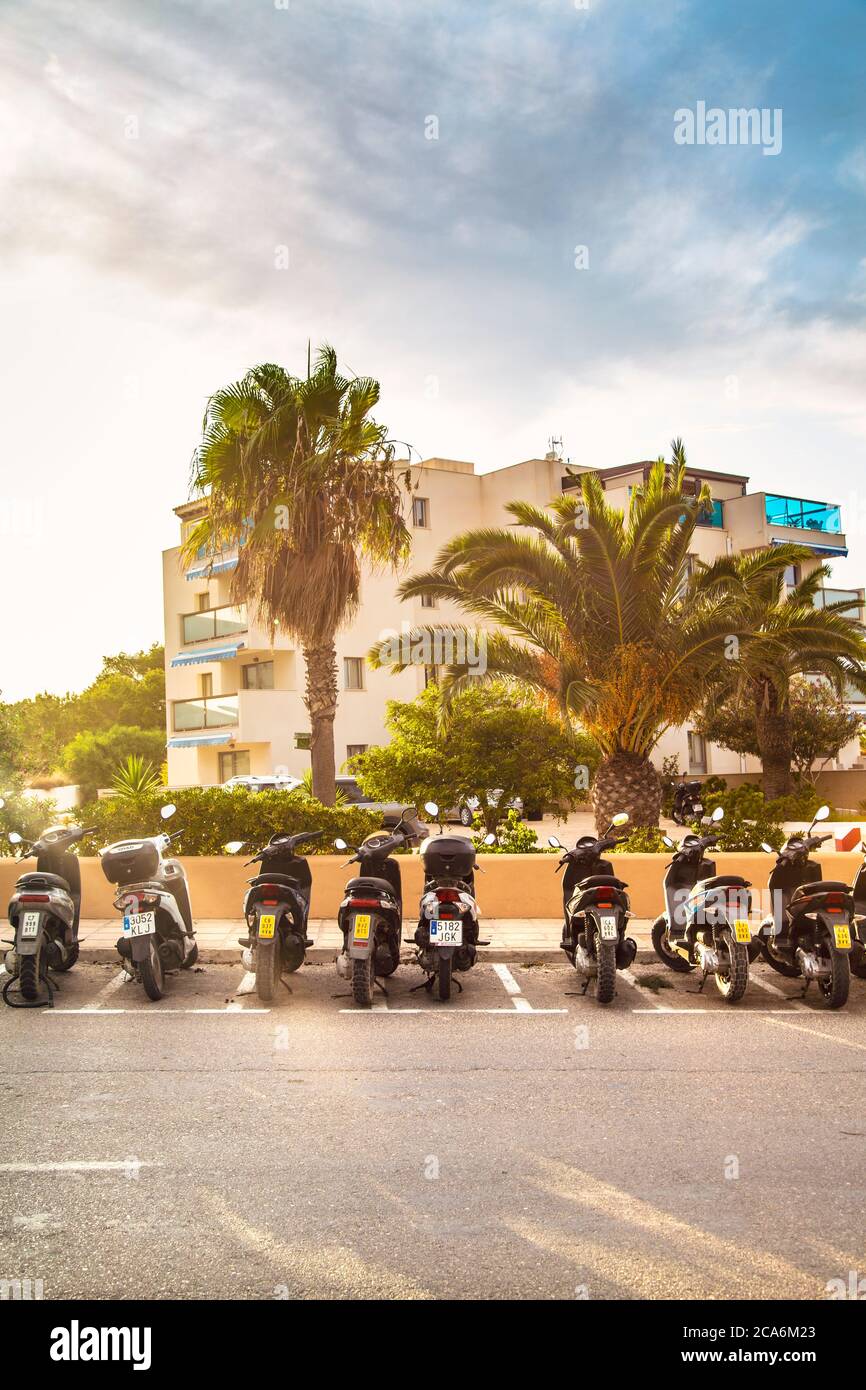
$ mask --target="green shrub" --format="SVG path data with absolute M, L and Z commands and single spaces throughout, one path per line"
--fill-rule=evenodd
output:
M 35 841 L 43 831 L 58 820 L 54 800 L 34 796 L 18 791 L 7 791 L 5 793 L 5 804 L 0 810 L 0 857 L 15 856 L 18 851 L 16 847 L 10 844 L 7 837 L 10 831 L 16 831 L 29 841 Z
M 489 845 L 483 844 L 485 832 L 481 816 L 477 813 L 474 817 L 474 841 L 477 853 L 528 854 L 548 852 L 547 847 L 543 847 L 538 844 L 537 835 L 530 825 L 521 819 L 519 813 L 514 809 L 509 809 L 504 820 L 497 827 L 497 843 Z
M 808 784 L 803 784 L 788 796 L 777 798 L 767 803 L 767 812 L 780 821 L 800 821 L 810 823 L 816 811 L 824 801 L 814 787 Z
M 62 764 L 71 782 L 80 786 L 83 801 L 95 798 L 98 789 L 111 787 L 119 765 L 132 755 L 153 762 L 158 769 L 165 757 L 165 734 L 158 731 L 129 726 L 116 725 L 106 731 L 78 733 L 62 750 Z
M 657 827 L 643 826 L 637 826 L 632 829 L 623 843 L 615 847 L 610 851 L 610 855 L 642 853 L 670 853 L 670 848 L 664 844 L 661 831 Z
M 282 791 L 253 792 L 240 787 L 227 791 L 215 788 L 190 788 L 146 794 L 133 804 L 117 796 L 86 804 L 75 813 L 79 824 L 96 827 L 96 833 L 81 842 L 81 853 L 89 854 L 119 839 L 159 833 L 164 829 L 183 832 L 175 846 L 175 852 L 185 855 L 220 855 L 229 841 L 242 840 L 258 850 L 276 831 L 295 835 L 303 830 L 323 828 L 327 834 L 309 845 L 309 853 L 334 853 L 333 840 L 339 836 L 354 845 L 382 825 L 379 814 L 356 807 L 326 807 L 311 799 Z M 165 823 L 160 819 L 159 808 L 170 800 L 177 806 L 177 814 Z
M 718 850 L 733 852 L 759 852 L 764 841 L 779 849 L 785 841 L 779 817 L 767 803 L 762 790 L 754 784 L 747 783 L 740 786 L 706 796 L 704 804 L 706 815 L 721 805 L 725 811 L 725 817 L 715 829 L 719 836 Z M 694 822 L 691 828 L 698 834 L 708 833 L 707 828 L 699 822 Z

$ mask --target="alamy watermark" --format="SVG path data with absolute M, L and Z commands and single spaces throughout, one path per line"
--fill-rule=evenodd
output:
M 776 156 L 782 151 L 782 108 L 708 108 L 705 101 L 699 100 L 694 108 L 679 108 L 674 113 L 674 142 L 680 145 L 750 145 L 761 146 L 763 156 Z
M 487 634 L 483 632 L 470 632 L 440 628 L 419 628 L 404 622 L 399 632 L 389 628 L 379 637 L 377 648 L 380 664 L 404 666 L 419 665 L 431 668 L 450 666 L 465 668 L 469 675 L 483 675 L 487 669 Z

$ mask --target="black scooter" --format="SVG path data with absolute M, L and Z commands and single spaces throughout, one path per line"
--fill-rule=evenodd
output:
M 610 831 L 627 824 L 629 817 L 623 812 L 614 816 L 605 835 L 600 840 L 589 835 L 580 837 L 573 849 L 564 852 L 556 872 L 565 869 L 563 881 L 564 924 L 561 946 L 571 962 L 584 978 L 583 993 L 587 991 L 590 981 L 596 979 L 596 1000 L 603 1005 L 612 1001 L 616 991 L 616 971 L 628 969 L 636 956 L 637 943 L 625 934 L 628 919 L 631 915 L 626 883 L 616 877 L 611 863 L 602 857 L 605 851 L 622 842 L 623 837 L 611 836 Z M 552 848 L 564 849 L 559 840 L 552 835 L 547 842 Z
M 805 995 L 811 982 L 817 980 L 822 1001 L 829 1008 L 840 1008 L 847 1002 L 850 988 L 850 959 L 855 938 L 859 947 L 866 941 L 863 921 L 855 922 L 855 899 L 850 886 L 840 881 L 822 880 L 822 866 L 809 855 L 824 842 L 832 838 L 831 834 L 811 834 L 815 824 L 828 818 L 829 807 L 821 806 L 806 832 L 793 834 L 779 854 L 768 843 L 762 846 L 765 852 L 776 855 L 776 864 L 769 876 L 768 885 L 771 894 L 772 912 L 760 925 L 760 944 L 765 960 L 778 972 L 790 978 L 803 977 Z
M 431 991 L 436 983 L 438 998 L 443 1001 L 450 1000 L 452 981 L 463 991 L 459 981 L 453 981 L 453 971 L 467 972 L 477 961 L 477 946 L 490 943 L 479 940 L 479 913 L 475 898 L 474 871 L 477 866 L 475 845 L 467 838 L 443 833 L 440 825 L 440 833 L 428 837 L 421 845 L 420 852 L 424 873 L 424 885 L 420 902 L 419 921 L 413 940 L 416 950 L 416 962 L 426 972 L 427 978 L 421 987 Z M 439 809 L 436 803 L 428 802 L 424 808 L 433 819 L 439 819 Z M 495 836 L 491 833 L 484 837 L 484 844 L 494 844 Z
M 671 784 L 674 791 L 672 818 L 676 824 L 682 826 L 700 819 L 703 814 L 703 804 L 700 781 L 694 780 L 690 781 L 680 780 Z
M 36 871 L 23 874 L 17 881 L 7 910 L 14 937 L 12 949 L 6 952 L 4 963 L 10 977 L 3 986 L 2 997 L 9 1006 L 30 1007 L 39 1006 L 40 987 L 44 985 L 46 997 L 40 1002 L 53 1008 L 53 989 L 49 971 L 66 972 L 76 963 L 79 953 L 78 935 L 81 897 L 80 864 L 71 847 L 95 829 L 71 826 L 47 829 L 36 842 L 27 842 L 15 831 L 7 836 L 11 844 L 25 847 L 21 852 L 22 857 L 36 857 Z M 25 1003 L 18 1003 L 15 994 L 19 994 Z
M 248 926 L 248 935 L 239 938 L 245 968 L 255 974 L 257 996 L 265 1003 L 273 1000 L 283 973 L 295 972 L 304 962 L 306 949 L 313 943 L 307 935 L 312 879 L 307 859 L 295 852 L 300 843 L 321 838 L 326 831 L 318 830 L 292 836 L 278 833 L 247 862 L 247 866 L 262 863 L 263 871 L 248 881 L 250 886 L 244 900 L 243 912 Z M 235 841 L 225 846 L 230 853 L 238 853 L 246 843 Z
M 413 835 L 404 818 L 415 808 L 406 808 L 392 833 L 374 832 L 359 846 L 350 846 L 341 837 L 334 841 L 335 847 L 341 851 L 354 850 L 347 864 L 360 864 L 359 876 L 349 879 L 338 913 L 337 922 L 343 936 L 343 948 L 335 962 L 338 976 L 351 982 L 353 999 L 360 1007 L 371 1007 L 376 977 L 388 977 L 399 967 L 402 926 L 402 883 L 399 865 L 393 854 L 411 842 Z
M 697 967 L 702 971 L 701 990 L 711 974 L 723 998 L 732 1005 L 742 999 L 748 986 L 750 960 L 755 957 L 758 947 L 753 941 L 750 922 L 751 902 L 750 884 L 738 875 L 717 875 L 715 863 L 704 852 L 715 846 L 719 837 L 711 832 L 703 836 L 687 834 L 678 848 L 670 838 L 664 837 L 665 843 L 676 851 L 665 872 L 664 887 L 666 910 L 653 924 L 651 935 L 653 946 L 660 959 L 674 972 L 689 972 Z M 718 823 L 724 816 L 723 808 L 719 807 L 712 813 L 711 822 Z

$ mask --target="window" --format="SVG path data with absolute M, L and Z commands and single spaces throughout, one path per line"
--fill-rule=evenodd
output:
M 694 774 L 705 774 L 707 770 L 707 763 L 706 744 L 702 735 L 689 730 L 688 739 L 689 773 Z
M 260 690 L 274 690 L 274 665 L 273 661 L 245 664 L 242 668 L 242 685 L 243 689 Z
M 240 750 L 229 752 L 220 752 L 218 756 L 219 762 L 219 779 L 222 784 L 233 777 L 250 775 L 250 755 L 248 751 Z
M 800 577 L 801 573 L 799 565 L 793 564 L 786 567 L 784 571 L 784 584 L 788 587 L 795 587 L 800 581 Z
M 360 691 L 364 689 L 364 658 L 358 657 L 344 657 L 344 689 L 352 691 Z
M 210 595 L 209 591 L 197 595 L 197 608 L 199 612 L 203 612 L 209 610 L 211 605 L 210 600 Z
M 210 673 L 204 673 L 200 675 L 200 694 L 202 698 L 207 699 L 213 695 L 213 675 Z
M 355 744 L 347 745 L 347 760 L 366 752 L 369 746 L 365 743 L 363 744 Z
M 413 527 L 425 529 L 429 527 L 430 523 L 429 518 L 430 511 L 429 504 L 429 499 L 416 496 L 413 499 L 412 509 Z
M 421 598 L 421 605 L 423 608 L 432 609 L 437 607 L 437 600 L 433 595 L 423 594 Z
M 294 736 L 295 742 L 295 749 L 303 751 L 309 751 L 311 746 L 311 732 L 296 732 Z

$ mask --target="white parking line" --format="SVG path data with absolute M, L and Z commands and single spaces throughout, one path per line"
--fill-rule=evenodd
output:
M 717 1014 L 715 1015 L 741 1018 L 746 1018 L 756 1014 L 779 1014 L 792 1012 L 791 1008 L 780 1009 L 768 1008 L 750 1008 L 737 1010 L 723 1005 L 721 1000 L 719 1006 L 711 1008 L 706 1007 L 666 1008 L 662 1010 L 635 1008 L 630 1011 L 634 1014 L 652 1015 L 661 1012 L 672 1015 Z M 802 1006 L 806 1012 L 817 1013 L 822 1011 L 816 1009 L 812 1009 L 808 1006 Z
M 814 1029 L 805 1027 L 803 1025 L 790 1023 L 778 1018 L 771 1018 L 766 1020 L 818 1038 L 829 1040 L 844 1046 L 866 1051 L 866 1044 L 843 1038 Z
M 534 1012 L 532 1005 L 523 997 L 521 989 L 511 972 L 505 964 L 499 963 L 493 963 L 492 968 L 502 983 L 506 991 L 512 998 L 513 1007 L 515 1011 L 527 1013 Z
M 756 976 L 750 972 L 749 981 L 750 986 L 753 985 L 760 989 L 777 997 L 782 998 L 787 1000 L 795 1010 L 804 1010 L 809 1011 L 807 1005 L 805 1005 L 801 999 L 794 998 L 777 986 L 763 979 Z
M 109 1161 L 67 1161 L 57 1162 L 0 1164 L 0 1173 L 50 1173 L 104 1171 L 129 1171 L 142 1168 L 147 1168 L 161 1165 L 136 1159 Z
M 170 1008 L 151 1009 L 145 1006 L 138 1008 L 117 1008 L 113 1009 L 86 1007 L 77 1009 L 59 1008 L 42 1011 L 41 1017 L 74 1016 L 82 1016 L 105 1017 L 126 1014 L 134 1014 L 140 1017 L 154 1018 L 169 1015 L 251 1016 L 271 1013 L 270 1008 L 247 1008 L 230 1005 L 222 1008 L 190 1008 L 186 1009 Z
M 524 1009 L 516 1010 L 512 1008 L 488 1008 L 480 1007 L 440 1008 L 433 1006 L 426 1008 L 397 1008 L 386 1011 L 389 1018 L 408 1015 L 425 1015 L 429 1017 L 449 1017 L 455 1014 L 479 1014 L 505 1016 L 515 1018 L 522 1018 L 549 1015 L 561 1015 L 569 1013 L 567 1009 L 540 1009 L 530 1006 Z M 342 1014 L 368 1018 L 376 1010 L 372 1009 L 343 1008 L 338 1011 Z
M 119 988 L 123 984 L 130 978 L 123 969 L 120 969 L 116 975 L 98 992 L 93 1001 L 91 1008 L 97 1009 L 101 1008 L 103 1001 L 113 995 Z

